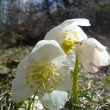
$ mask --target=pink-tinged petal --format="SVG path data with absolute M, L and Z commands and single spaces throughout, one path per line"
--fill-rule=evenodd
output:
M 44 40 L 54 40 L 58 42 L 58 44 L 62 44 L 63 40 L 62 34 L 61 31 L 61 26 L 58 26 L 52 29 L 48 32 L 47 33 L 44 38 Z
M 110 64 L 110 57 L 107 52 L 105 47 L 99 42 L 95 39 L 93 38 L 90 38 L 83 40 L 81 45 L 79 46 L 78 51 L 78 56 L 79 60 L 82 64 L 85 70 L 85 71 L 90 72 L 92 72 L 93 73 L 98 71 L 98 67 L 102 66 L 106 66 Z
M 94 46 L 97 50 L 102 51 L 107 47 L 105 47 L 99 42 L 95 39 L 93 38 L 89 38 L 83 41 L 84 44 L 85 42 L 85 44 Z
M 99 52 L 100 62 L 100 66 L 106 66 L 110 64 L 110 57 L 106 50 L 104 49 L 103 51 Z
M 32 92 L 28 84 L 26 84 L 26 82 L 25 77 L 18 77 L 14 79 L 12 83 L 12 98 L 15 102 L 19 102 L 25 100 L 30 97 L 34 94 L 33 91 Z
M 93 61 L 95 52 L 95 48 L 91 45 L 85 44 L 87 43 L 81 42 L 83 43 L 79 46 L 78 51 L 78 57 L 80 62 L 83 63 L 89 63 Z
M 71 90 L 72 84 L 72 78 L 70 73 L 70 69 L 69 66 L 66 66 L 62 64 L 58 64 L 60 65 L 57 65 L 57 71 L 55 71 L 59 73 L 58 79 L 62 79 L 61 80 L 56 86 L 56 89 L 59 90 L 64 91 Z
M 51 93 L 45 93 L 44 96 L 40 96 L 39 94 L 39 99 L 44 107 L 45 108 L 48 110 L 61 110 L 64 106 L 67 100 L 68 100 L 68 96 L 67 92 L 55 90 Z
M 95 62 L 93 63 L 99 67 L 100 65 L 100 56 L 99 51 L 95 49 L 94 58 L 92 62 Z
M 94 63 L 84 64 L 85 63 L 82 64 L 85 72 L 89 72 L 94 73 L 98 72 L 98 68 Z
M 62 23 L 59 25 L 63 28 L 67 26 L 72 24 L 73 25 L 88 26 L 90 26 L 89 20 L 81 18 L 77 18 L 79 19 L 72 19 L 66 20 Z
M 30 58 L 31 56 L 33 60 L 38 61 L 36 60 L 41 61 L 45 61 L 43 60 L 54 62 L 62 62 L 64 59 L 65 61 L 66 55 L 59 45 L 55 40 L 42 40 L 44 41 L 40 41 L 40 42 L 36 44 L 38 45 L 42 45 L 43 43 L 46 44 L 42 46 L 38 49 L 30 54 Z

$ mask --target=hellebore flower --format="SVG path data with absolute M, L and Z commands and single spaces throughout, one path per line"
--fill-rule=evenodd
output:
M 84 40 L 83 40 L 81 44 L 78 49 L 78 56 L 79 60 L 83 66 L 83 67 L 85 71 L 86 72 L 90 72 L 95 73 L 97 72 L 99 67 L 102 66 L 106 66 L 110 64 L 110 57 L 107 52 L 106 49 L 106 47 L 104 46 L 99 42 L 95 39 L 93 38 L 89 38 Z
M 83 31 L 78 25 L 83 26 L 90 26 L 89 21 L 86 19 L 69 19 L 71 20 L 67 20 L 62 23 L 56 27 L 52 29 L 45 35 L 44 39 L 47 40 L 56 40 L 60 45 L 66 54 L 69 54 L 67 55 L 71 54 L 71 50 L 75 48 L 74 45 L 76 42 L 81 41 L 84 39 L 88 38 L 87 37 L 85 33 Z
M 62 64 L 61 63 L 66 57 L 66 55 L 61 48 L 57 42 L 53 40 L 41 40 L 43 41 L 39 41 L 34 48 L 31 53 L 22 60 L 21 61 L 17 67 L 16 76 L 12 83 L 12 98 L 15 102 L 19 102 L 25 100 L 30 97 L 37 92 L 38 92 L 39 100 L 42 102 L 43 106 L 49 110 L 60 110 L 61 107 L 63 107 L 68 98 L 68 95 L 67 90 L 71 90 L 72 82 L 71 76 L 69 73 L 70 70 L 69 67 Z
M 80 42 L 88 37 L 86 35 L 83 31 L 78 25 L 83 26 L 90 26 L 90 24 L 88 20 L 86 19 L 69 19 L 71 20 L 67 20 L 62 23 L 56 27 L 52 29 L 45 35 L 44 39 L 47 40 L 56 40 L 59 44 L 63 50 L 67 55 L 66 61 L 64 61 L 64 64 L 66 64 L 70 66 L 71 65 L 72 65 L 75 59 L 75 54 L 73 54 L 75 49 L 77 48 L 78 44 L 78 42 Z

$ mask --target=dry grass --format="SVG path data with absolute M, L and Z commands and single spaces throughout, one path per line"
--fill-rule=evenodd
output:
M 99 72 L 94 74 L 89 73 L 85 73 L 82 71 L 80 72 L 79 77 L 79 94 L 78 92 L 79 99 L 79 103 L 78 105 L 74 105 L 74 109 L 73 110 L 110 110 L 110 66 L 108 66 L 106 67 L 100 68 Z M 12 71 L 13 75 L 12 74 L 9 74 L 9 70 L 6 66 L 6 62 L 8 58 L 11 58 L 15 60 L 20 60 L 26 56 L 32 49 L 34 47 L 27 47 L 29 46 L 25 47 L 12 48 L 4 50 L 0 50 L 0 110 L 15 110 L 15 105 L 11 98 L 12 98 L 11 87 L 11 83 L 14 77 L 14 76 L 16 69 L 15 69 Z M 65 104 L 64 110 L 72 110 L 72 103 L 71 98 L 70 96 L 70 100 Z M 107 40 L 107 45 L 110 46 L 110 40 Z M 37 107 L 36 110 L 38 110 Z

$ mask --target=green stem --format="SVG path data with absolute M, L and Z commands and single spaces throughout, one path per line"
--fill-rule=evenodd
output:
M 78 103 L 78 57 L 76 53 L 76 55 L 75 64 L 73 76 L 73 86 L 72 90 L 73 98 L 73 102 L 74 104 Z
M 36 92 L 33 97 L 31 101 L 30 100 L 29 105 L 27 109 L 27 110 L 31 110 L 30 109 L 31 104 L 34 102 L 35 97 L 37 94 L 37 92 Z

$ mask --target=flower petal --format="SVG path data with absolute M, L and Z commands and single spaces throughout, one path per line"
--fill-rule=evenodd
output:
M 106 49 L 102 44 L 95 39 L 93 38 L 89 38 L 83 41 L 84 44 L 85 42 L 85 44 L 94 46 L 97 50 L 102 51 L 105 49 Z
M 46 109 L 51 110 L 61 110 L 65 104 L 68 99 L 68 95 L 67 92 L 55 90 L 51 93 L 47 93 L 43 96 L 39 96 L 39 98 L 42 104 Z
M 106 50 L 104 49 L 103 51 L 99 52 L 100 62 L 100 66 L 106 66 L 110 64 L 110 57 Z
M 47 61 L 58 62 L 62 62 L 66 57 L 66 55 L 61 48 L 58 43 L 54 40 L 43 40 L 38 43 L 37 44 L 36 49 L 37 47 L 37 46 L 41 48 L 39 48 L 37 49 L 30 54 L 30 58 L 31 56 L 36 62 L 37 60 L 40 61 L 38 60 L 42 61 L 46 60 Z
M 74 68 L 75 57 L 75 53 L 70 54 L 72 55 L 68 55 L 67 54 L 66 59 L 61 63 L 68 66 L 72 69 Z
M 27 67 L 27 60 L 28 56 L 27 56 L 22 60 L 21 60 L 17 67 L 16 73 L 16 77 L 23 76 L 25 76 Z
M 83 42 L 82 43 L 79 47 L 78 50 L 78 57 L 80 62 L 83 63 L 89 63 L 93 61 L 95 52 L 95 47 L 91 45 L 87 44 Z
M 98 50 L 96 49 L 95 48 L 94 58 L 92 62 L 94 63 L 94 66 L 95 64 L 98 68 L 100 65 L 100 55 Z
M 62 33 L 68 30 L 72 30 L 73 32 L 77 32 L 78 34 L 79 39 L 80 37 L 80 41 L 81 41 L 87 38 L 87 36 L 79 26 L 75 25 L 70 24 L 72 25 L 66 26 L 66 27 L 62 29 Z M 70 36 L 67 36 L 74 39 L 74 36 L 71 32 Z
M 61 83 L 60 81 L 56 86 L 56 89 L 59 90 L 68 92 L 66 91 L 69 90 L 71 91 L 72 83 L 72 78 L 70 73 L 70 69 L 69 66 L 66 66 L 62 64 L 58 64 L 60 65 L 57 65 L 57 71 L 55 71 L 59 73 L 59 77 L 57 77 L 61 79 Z
M 98 71 L 98 67 L 91 63 L 87 64 L 84 63 L 82 64 L 85 72 L 97 73 L 96 72 Z
M 61 26 L 58 26 L 52 29 L 48 32 L 47 33 L 44 38 L 44 40 L 54 40 L 58 42 L 58 44 L 62 44 L 63 40 L 62 34 L 61 31 Z
M 60 24 L 63 29 L 65 26 L 71 25 L 69 24 L 75 25 L 86 26 L 90 26 L 89 20 L 81 18 L 77 18 L 79 19 L 72 19 L 66 20 L 62 23 Z
M 78 26 L 76 25 L 85 26 L 90 26 L 89 20 L 85 19 L 69 19 L 71 20 L 67 20 L 62 23 L 58 26 L 52 29 L 45 35 L 44 39 L 47 40 L 55 40 L 61 45 L 63 41 L 63 35 L 62 34 L 67 30 L 73 30 L 74 32 L 78 32 L 78 37 L 79 35 L 80 40 L 82 40 L 86 38 L 87 38 L 86 34 L 84 33 L 82 29 Z
M 28 84 L 26 84 L 26 82 L 25 77 L 18 77 L 14 79 L 12 83 L 12 98 L 15 102 L 19 102 L 25 100 L 31 96 L 33 95 L 33 90 L 32 92 Z

